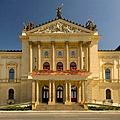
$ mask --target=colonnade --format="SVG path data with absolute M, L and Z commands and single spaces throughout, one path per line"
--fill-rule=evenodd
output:
M 78 51 L 78 55 L 77 60 L 78 58 L 77 62 L 78 61 L 77 65 L 77 69 L 83 70 L 84 68 L 84 66 L 86 66 L 86 71 L 90 71 L 90 42 L 87 42 L 86 45 L 86 56 L 87 56 L 85 60 L 87 62 L 85 63 L 83 62 L 83 43 L 81 40 L 79 43 Z M 67 40 L 65 43 L 65 52 L 66 50 L 65 55 L 66 55 L 65 58 L 66 63 L 65 70 L 69 70 L 70 69 L 69 66 L 70 57 L 69 56 L 69 43 Z M 52 47 L 51 52 L 52 50 L 51 58 L 52 62 L 51 69 L 53 70 L 57 69 L 55 67 L 55 43 L 53 40 L 51 43 L 51 49 Z M 38 56 L 37 63 L 38 61 L 37 69 L 40 70 L 44 68 L 42 68 L 41 57 L 42 59 L 41 50 L 41 43 L 40 41 L 37 43 L 38 47 Z M 32 66 L 33 62 L 33 49 L 32 42 L 29 42 L 30 50 L 30 73 L 32 73 L 33 69 L 32 67 L 33 65 Z M 87 64 L 85 65 L 83 64 Z
M 40 94 L 42 94 L 42 91 L 40 91 L 40 87 L 44 87 L 40 84 L 40 81 L 38 80 L 33 80 L 32 83 L 32 103 L 34 103 L 38 104 L 42 101 L 42 97 L 41 99 Z M 56 93 L 57 89 L 56 82 L 55 80 L 51 80 L 47 81 L 49 82 L 49 95 L 48 104 L 53 105 L 57 102 Z M 78 97 L 77 101 L 78 103 L 82 103 L 86 101 L 85 86 L 85 81 L 78 81 L 80 82 L 76 81 L 80 84 L 78 84 L 77 93 L 77 99 Z M 71 81 L 64 81 L 64 86 L 66 86 L 62 89 L 64 89 L 64 93 L 62 94 L 64 94 L 63 99 L 64 100 L 63 103 L 67 105 L 70 105 L 71 103 Z

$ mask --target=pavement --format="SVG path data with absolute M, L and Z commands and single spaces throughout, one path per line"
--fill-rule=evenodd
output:
M 117 111 L 118 110 L 114 110 L 100 111 L 94 111 L 90 110 L 82 111 L 68 110 L 60 110 L 56 111 L 58 110 L 54 111 L 37 111 L 29 110 L 27 111 L 0 111 L 0 113 L 8 113 L 12 112 L 21 113 L 119 113 L 120 115 L 120 111 L 119 110 Z

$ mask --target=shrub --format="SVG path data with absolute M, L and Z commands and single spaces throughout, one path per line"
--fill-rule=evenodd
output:
M 120 108 L 116 107 L 112 107 L 106 106 L 108 107 L 104 106 L 98 106 L 100 107 L 96 106 L 88 106 L 88 109 L 91 110 L 120 110 Z
M 32 106 L 27 106 L 23 107 L 19 106 L 7 106 L 9 107 L 0 108 L 0 110 L 7 111 L 16 111 L 14 110 L 19 111 L 22 110 L 20 111 L 27 110 L 32 110 Z

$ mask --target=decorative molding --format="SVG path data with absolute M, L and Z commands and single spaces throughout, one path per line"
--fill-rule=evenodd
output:
M 6 63 L 7 67 L 9 65 L 17 66 L 18 64 L 14 62 L 11 61 L 11 62 Z
M 1 59 L 21 59 L 21 56 L 1 56 Z
M 69 37 L 67 36 L 55 36 L 51 37 L 51 39 L 69 39 Z
M 98 56 L 99 59 L 118 59 L 120 57 L 116 56 Z

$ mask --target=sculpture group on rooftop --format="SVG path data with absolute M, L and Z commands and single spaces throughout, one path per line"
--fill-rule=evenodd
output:
M 28 25 L 27 25 L 24 23 L 23 22 L 24 26 L 24 30 L 30 30 L 34 28 L 34 23 L 28 22 Z
M 97 25 L 93 25 L 93 20 L 92 22 L 89 18 L 86 24 L 86 28 L 91 30 L 95 30 L 96 26 Z

